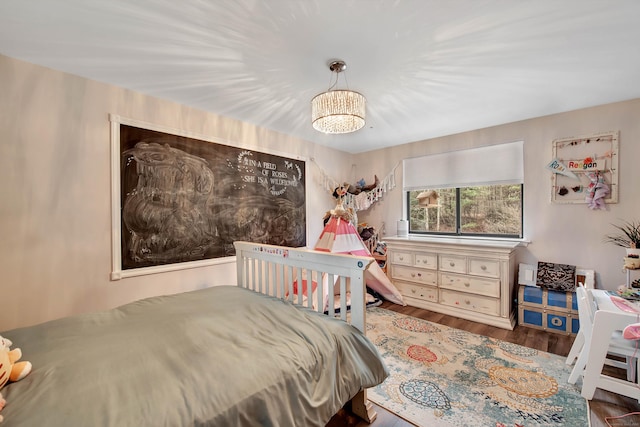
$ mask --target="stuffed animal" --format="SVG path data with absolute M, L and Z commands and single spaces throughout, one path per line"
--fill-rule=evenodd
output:
M 610 192 L 609 186 L 604 181 L 603 175 L 599 172 L 592 173 L 588 173 L 587 176 L 591 182 L 588 187 L 588 191 L 585 200 L 590 209 L 599 209 L 606 210 L 605 198 Z
M 11 344 L 13 343 L 9 340 L 0 336 L 0 389 L 9 381 L 15 382 L 21 380 L 31 372 L 32 364 L 27 361 L 17 362 L 21 359 L 22 355 L 21 349 L 17 348 L 10 351 Z

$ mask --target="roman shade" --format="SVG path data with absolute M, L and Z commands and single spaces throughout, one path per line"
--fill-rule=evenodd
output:
M 513 142 L 431 155 L 407 159 L 403 160 L 403 190 L 408 191 L 429 188 L 448 188 L 493 185 L 522 184 L 524 180 L 523 165 L 523 141 Z

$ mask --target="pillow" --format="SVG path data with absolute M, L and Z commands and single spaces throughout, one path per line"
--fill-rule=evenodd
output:
M 537 280 L 536 284 L 541 287 L 557 291 L 575 291 L 575 274 L 576 266 L 572 265 L 560 264 L 545 262 L 539 262 L 537 272 Z

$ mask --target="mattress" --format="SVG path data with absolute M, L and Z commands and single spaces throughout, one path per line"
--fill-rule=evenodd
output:
M 235 286 L 220 286 L 174 295 L 147 298 L 111 310 L 60 319 L 34 326 L 0 333 L 22 349 L 23 359 L 33 362 L 33 371 L 25 379 L 5 386 L 2 392 L 7 401 L 3 426 L 235 426 L 323 426 L 357 391 L 380 384 L 389 375 L 374 345 L 355 328 L 340 320 Z

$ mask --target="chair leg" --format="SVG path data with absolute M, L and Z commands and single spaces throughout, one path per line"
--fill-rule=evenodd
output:
M 578 378 L 578 377 L 582 375 L 585 368 L 588 356 L 588 348 L 584 348 L 579 354 L 577 360 L 567 381 L 567 382 L 571 384 L 575 384 Z
M 635 377 L 634 382 L 635 382 L 637 387 L 640 387 L 640 357 L 639 357 L 635 359 L 636 363 L 635 364 L 636 369 L 635 373 Z M 640 404 L 640 398 L 639 396 L 638 401 Z
M 636 374 L 636 358 L 633 358 L 627 355 L 626 360 L 626 365 L 627 381 L 635 382 Z
M 573 344 L 567 357 L 565 362 L 567 365 L 571 365 L 579 355 L 584 345 L 585 339 L 584 335 L 580 329 L 576 336 Z

